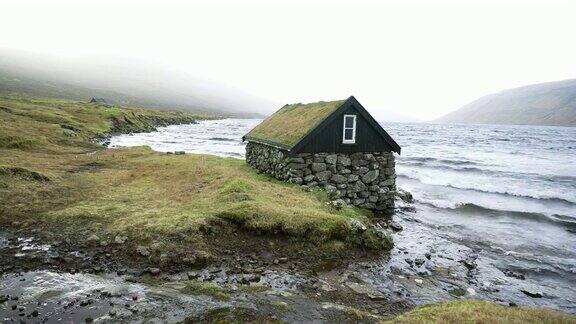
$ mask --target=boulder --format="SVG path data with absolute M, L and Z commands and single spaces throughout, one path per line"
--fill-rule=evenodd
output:
M 323 181 L 327 181 L 332 175 L 333 174 L 329 171 L 323 171 L 316 173 L 316 177 L 318 181 L 322 182 Z
M 331 154 L 326 156 L 325 161 L 326 163 L 334 165 L 337 163 L 337 158 L 338 158 L 336 154 Z
M 355 174 L 350 174 L 348 177 L 348 182 L 355 182 L 359 180 L 359 176 Z
M 312 182 L 315 178 L 315 176 L 313 175 L 309 175 L 305 177 L 304 177 L 303 181 L 307 183 Z
M 350 158 L 344 155 L 339 155 L 337 161 L 340 164 L 344 166 L 348 166 L 351 165 L 351 161 Z
M 342 175 L 336 174 L 337 175 L 333 175 L 331 178 L 332 181 L 337 184 L 339 183 L 343 183 L 347 182 L 347 177 L 346 177 Z
M 365 174 L 362 177 L 362 183 L 363 181 L 366 185 L 367 184 L 371 183 L 377 179 L 379 175 L 379 170 L 373 170 L 369 171 Z
M 315 163 L 317 162 L 313 163 L 311 168 L 312 172 L 316 173 L 319 172 L 325 171 L 327 168 L 327 167 L 325 163 Z
M 350 190 L 353 192 L 360 192 L 365 190 L 366 188 L 366 187 L 362 181 L 357 181 L 350 186 Z
M 359 167 L 358 170 L 359 173 L 361 174 L 365 174 L 370 170 L 366 167 Z

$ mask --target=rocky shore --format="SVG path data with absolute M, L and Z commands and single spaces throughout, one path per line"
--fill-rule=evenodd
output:
M 26 321 L 37 322 L 60 320 L 79 322 L 151 319 L 175 321 L 190 320 L 211 320 L 222 316 L 233 319 L 308 321 L 319 319 L 352 322 L 359 320 L 374 322 L 379 319 L 392 316 L 408 308 L 411 304 L 401 301 L 389 302 L 381 293 L 360 284 L 356 277 L 332 277 L 332 273 L 353 263 L 374 260 L 377 256 L 371 252 L 348 251 L 341 255 L 318 251 L 314 246 L 304 242 L 287 242 L 287 238 L 275 236 L 259 236 L 239 230 L 233 233 L 229 245 L 221 244 L 215 248 L 219 253 L 215 260 L 195 260 L 192 267 L 189 260 L 167 266 L 151 255 L 156 253 L 154 245 L 138 246 L 137 253 L 130 252 L 134 242 L 128 242 L 125 237 L 99 237 L 92 235 L 82 238 L 61 234 L 22 229 L 0 232 L 0 318 L 8 322 Z M 399 225 L 389 219 L 383 219 L 378 222 L 383 226 L 398 229 Z

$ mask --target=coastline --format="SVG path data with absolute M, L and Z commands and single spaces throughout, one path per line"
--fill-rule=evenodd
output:
M 207 180 L 191 182 L 191 170 L 201 171 L 204 178 L 223 169 L 210 167 L 229 160 L 197 155 L 176 156 L 153 152 L 144 148 L 105 150 L 93 145 L 79 149 L 57 148 L 51 141 L 49 148 L 67 157 L 64 172 L 56 172 L 64 165 L 60 159 L 46 160 L 47 153 L 32 153 L 25 147 L 22 152 L 13 150 L 9 165 L 18 165 L 18 161 L 32 161 L 25 167 L 47 177 L 47 183 L 34 182 L 24 177 L 12 179 L 18 188 L 22 186 L 42 189 L 36 193 L 46 195 L 46 189 L 55 190 L 56 209 L 45 213 L 53 226 L 46 226 L 45 221 L 15 216 L 0 237 L 3 282 L 11 292 L 0 308 L 13 318 L 34 318 L 34 310 L 44 316 L 48 313 L 79 321 L 101 317 L 104 321 L 145 319 L 207 321 L 221 319 L 264 321 L 310 321 L 316 319 L 343 322 L 376 322 L 391 319 L 419 304 L 419 294 L 430 295 L 448 289 L 440 298 L 474 298 L 472 292 L 457 288 L 476 278 L 476 267 L 482 266 L 474 250 L 440 250 L 427 254 L 430 250 L 418 250 L 418 254 L 408 254 L 411 237 L 419 237 L 429 232 L 410 212 L 415 206 L 402 203 L 395 218 L 371 218 L 376 223 L 404 238 L 392 251 L 400 257 L 336 241 L 319 239 L 321 235 L 294 236 L 298 228 L 263 227 L 258 218 L 237 219 L 237 215 L 227 210 L 197 227 L 206 243 L 195 242 L 193 229 L 177 228 L 160 223 L 157 216 L 173 213 L 172 202 L 192 201 L 194 205 L 203 203 L 201 196 L 188 196 L 200 186 L 209 187 Z M 216 207 L 233 205 L 240 198 L 239 210 L 245 212 L 244 198 L 262 204 L 253 184 L 245 179 L 225 184 L 224 200 L 218 200 Z M 145 236 L 153 228 L 144 228 L 142 223 L 123 223 L 118 220 L 129 205 L 145 204 L 166 194 L 166 208 L 155 203 L 138 210 L 154 209 L 154 215 L 141 215 L 159 229 L 155 236 Z M 35 277 L 55 286 L 81 286 L 77 292 L 56 289 L 56 297 L 37 306 L 38 299 L 27 299 L 25 292 L 34 289 Z M 161 126 L 150 124 L 154 121 L 129 120 L 118 129 L 130 125 L 134 129 Z M 96 188 L 82 193 L 83 187 L 69 191 L 74 182 L 57 183 L 85 176 L 80 184 Z M 194 210 L 173 219 L 183 228 Z M 258 185 L 271 185 L 267 189 L 279 189 L 275 183 L 260 175 Z M 166 178 L 155 186 L 143 186 L 143 192 L 129 189 Z M 184 189 L 171 192 L 153 190 L 176 185 Z M 59 202 L 57 197 L 68 194 L 80 200 Z M 304 192 L 299 188 L 291 189 L 282 187 L 282 194 Z M 44 166 L 40 170 L 32 164 L 36 154 Z M 139 200 L 131 200 L 152 190 L 153 194 Z M 195 310 L 188 314 L 182 313 L 181 306 Z M 445 262 L 452 266 L 450 270 L 439 269 Z M 34 206 L 35 200 L 27 199 L 22 202 Z M 171 241 L 186 249 L 175 250 Z M 232 162 L 234 171 L 243 161 Z M 314 203 L 308 211 L 323 207 Z M 244 173 L 235 173 L 234 178 L 242 179 Z M 100 183 L 101 177 L 114 181 Z M 99 153 L 87 156 L 96 147 Z M 451 288 L 442 282 L 451 279 Z M 215 175 L 216 180 L 228 173 Z M 302 198 L 317 194 L 304 193 Z M 63 136 L 56 144 L 67 139 Z M 111 200 L 115 204 L 103 205 Z

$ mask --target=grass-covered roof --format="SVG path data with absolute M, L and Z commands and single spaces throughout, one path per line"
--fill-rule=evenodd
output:
M 345 100 L 327 102 L 323 101 L 305 104 L 299 103 L 286 105 L 265 120 L 250 131 L 245 137 L 246 140 L 255 140 L 289 149 L 299 142 L 303 137 L 343 104 Z

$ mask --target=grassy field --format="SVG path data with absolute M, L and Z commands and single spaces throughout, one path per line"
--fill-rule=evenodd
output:
M 92 138 L 111 132 L 151 130 L 154 124 L 184 122 L 207 117 L 171 112 L 118 107 L 67 101 L 0 98 L 0 223 L 10 226 L 44 228 L 89 236 L 90 234 L 127 236 L 130 242 L 149 244 L 155 242 L 168 245 L 193 247 L 198 252 L 210 245 L 205 235 L 224 226 L 234 225 L 255 232 L 267 234 L 283 234 L 319 243 L 337 241 L 376 249 L 389 247 L 390 241 L 377 239 L 374 230 L 358 231 L 352 224 L 351 219 L 367 220 L 371 213 L 354 208 L 334 209 L 326 204 L 328 198 L 320 191 L 306 192 L 297 186 L 277 181 L 255 172 L 241 160 L 194 154 L 170 155 L 153 151 L 147 147 L 107 149 L 91 142 Z
M 391 324 L 418 323 L 451 323 L 455 324 L 460 323 L 510 323 L 519 324 L 523 323 L 546 324 L 576 323 L 576 317 L 574 316 L 543 308 L 519 307 L 508 307 L 495 304 L 487 301 L 471 300 L 459 300 L 454 301 L 425 305 L 398 317 L 393 320 L 386 322 Z

